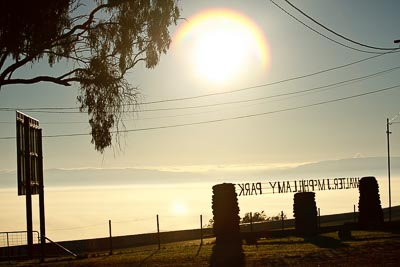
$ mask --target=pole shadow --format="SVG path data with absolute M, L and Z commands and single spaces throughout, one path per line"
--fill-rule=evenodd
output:
M 196 258 L 198 256 L 202 248 L 203 244 L 201 243 L 199 247 L 195 256 Z
M 144 266 L 144 264 L 156 254 L 159 250 L 155 250 L 157 251 L 154 251 L 149 255 L 141 261 L 140 262 L 137 266 L 138 267 Z

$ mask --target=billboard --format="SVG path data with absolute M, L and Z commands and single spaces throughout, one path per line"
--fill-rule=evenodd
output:
M 18 111 L 16 113 L 16 132 L 17 136 L 16 140 L 17 144 L 17 173 L 18 195 L 30 195 L 39 194 L 39 179 L 42 179 L 43 173 L 42 167 L 43 167 L 41 134 L 41 130 L 39 127 L 39 121 Z

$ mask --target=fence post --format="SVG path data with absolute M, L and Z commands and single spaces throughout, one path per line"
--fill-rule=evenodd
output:
M 10 252 L 9 237 L 9 233 L 8 232 L 6 233 L 7 239 L 7 254 L 9 263 L 10 265 Z
M 281 212 L 281 226 L 283 232 L 284 230 L 284 214 L 282 210 Z
M 353 211 L 354 217 L 353 215 L 354 219 L 353 217 L 354 222 L 356 222 L 356 205 L 353 205 Z
M 111 256 L 113 254 L 113 250 L 112 239 L 112 229 L 111 220 L 109 220 L 109 240 L 110 252 L 109 252 Z
M 318 208 L 318 229 L 322 228 L 321 227 L 321 219 L 320 208 Z
M 250 231 L 253 232 L 253 223 L 252 212 L 250 212 Z
M 202 215 L 200 215 L 200 230 L 201 242 L 201 246 L 203 243 L 203 226 L 202 219 Z
M 158 243 L 158 248 L 160 251 L 161 247 L 160 240 L 160 236 L 159 221 L 159 216 L 157 213 L 156 217 L 157 221 L 157 229 Z

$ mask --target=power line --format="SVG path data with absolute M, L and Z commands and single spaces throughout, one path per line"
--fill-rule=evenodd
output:
M 234 93 L 263 87 L 267 87 L 288 82 L 302 79 L 314 76 L 347 67 L 354 65 L 379 57 L 392 53 L 394 51 L 389 51 L 391 52 L 380 53 L 376 55 L 359 60 L 322 70 L 307 74 L 284 79 L 277 81 L 269 83 L 253 86 L 236 89 L 228 91 L 211 93 L 188 97 L 176 98 L 167 99 L 148 102 L 140 103 L 143 104 L 152 104 L 179 101 L 197 99 L 207 97 Z
M 27 112 L 26 111 L 38 113 L 57 114 L 86 114 L 85 112 L 75 111 L 60 111 L 55 108 L 54 110 L 48 110 L 45 108 L 12 108 L 6 107 L 4 108 L 0 108 L 0 112 L 1 111 L 15 112 L 16 110 L 23 111 Z M 65 108 L 59 108 L 61 110 Z M 73 108 L 76 109 L 78 108 Z
M 390 48 L 379 47 L 367 45 L 351 39 L 342 35 L 331 29 L 327 27 L 310 16 L 287 0 L 285 0 L 287 3 L 303 15 L 312 21 L 326 30 L 341 38 L 358 45 L 361 46 L 368 48 L 379 50 L 389 51 L 390 50 L 396 50 L 400 48 L 396 47 Z
M 372 54 L 381 54 L 386 52 L 377 52 L 364 50 L 352 47 L 348 45 L 342 43 L 338 41 L 333 39 L 326 35 L 313 28 L 297 18 L 282 7 L 274 1 L 272 0 L 270 0 L 274 5 L 280 9 L 285 13 L 294 19 L 301 24 L 317 34 L 337 44 L 355 51 L 367 53 Z M 400 49 L 398 48 L 390 50 L 390 52 L 398 51 Z
M 400 66 L 395 67 L 378 72 L 363 76 L 342 81 L 330 84 L 311 88 L 292 92 L 283 93 L 262 97 L 253 98 L 249 99 L 233 101 L 223 102 L 210 104 L 190 106 L 178 107 L 162 108 L 154 109 L 140 110 L 137 112 L 150 112 L 161 111 L 180 110 L 193 109 L 213 107 L 227 105 L 235 104 L 252 102 L 267 99 L 285 96 L 292 95 L 300 94 L 301 93 L 320 90 L 326 88 L 333 87 L 358 81 L 381 75 L 387 73 L 400 69 Z
M 110 133 L 124 133 L 145 131 L 162 129 L 175 128 L 189 126 L 207 124 L 235 120 L 248 118 L 279 113 L 288 111 L 292 111 L 306 108 L 316 106 L 337 102 L 359 97 L 373 94 L 394 89 L 400 87 L 400 85 L 396 85 L 394 86 L 388 87 L 372 91 L 335 99 L 331 100 L 324 101 L 311 104 L 305 105 L 289 108 L 272 111 L 252 114 L 245 115 L 227 118 L 218 119 L 205 121 L 195 122 L 180 124 L 161 126 L 152 127 L 126 130 L 114 131 Z M 43 138 L 51 138 L 68 137 L 85 136 L 89 136 L 89 133 L 77 133 L 73 134 L 69 134 L 49 135 L 44 135 Z M 1 137 L 0 140 L 16 139 L 14 137 Z
M 228 118 L 212 120 L 207 121 L 197 122 L 182 124 L 163 126 L 138 129 L 126 130 L 120 132 L 135 132 L 151 130 L 171 128 L 174 128 L 186 126 L 206 124 L 227 121 L 255 117 L 289 111 L 297 110 L 310 107 L 322 105 L 335 102 L 343 101 L 349 99 L 355 98 L 380 92 L 394 89 L 400 87 L 400 84 L 395 86 L 389 87 L 377 90 L 359 94 L 354 95 L 335 99 L 306 105 L 290 108 L 282 109 L 274 111 L 259 113 L 240 116 Z M 117 132 L 112 132 L 115 133 Z
M 151 109 L 138 111 L 140 112 L 163 111 L 178 110 L 193 109 L 211 107 L 235 104 L 252 102 L 267 99 L 285 96 L 292 95 L 300 94 L 301 93 L 320 90 L 326 88 L 333 87 L 358 81 L 363 80 L 377 76 L 394 71 L 400 69 L 400 66 L 395 67 L 378 72 L 363 76 L 342 81 L 330 84 L 311 88 L 292 92 L 283 93 L 262 97 L 253 98 L 249 99 L 225 102 L 210 104 L 191 106 L 177 107 L 167 108 Z
M 141 105 L 145 105 L 162 103 L 169 102 L 189 100 L 196 99 L 213 96 L 228 94 L 255 89 L 263 87 L 267 87 L 288 82 L 302 79 L 314 76 L 347 67 L 380 57 L 394 52 L 390 51 L 369 57 L 341 65 L 322 70 L 307 74 L 284 79 L 277 81 L 269 83 L 253 86 L 245 87 L 237 89 L 222 92 L 218 92 L 187 97 L 166 99 L 139 103 Z M 13 111 L 17 110 L 26 111 L 32 111 L 39 112 L 39 110 L 43 110 L 40 112 L 45 113 L 48 109 L 49 113 L 58 113 L 49 111 L 56 110 L 72 110 L 79 109 L 79 107 L 43 107 L 33 108 L 11 107 L 0 107 L 0 111 Z M 63 113 L 82 113 L 80 112 L 60 112 Z
M 320 90 L 326 88 L 342 85 L 366 79 L 377 76 L 394 71 L 400 69 L 400 65 L 392 68 L 370 74 L 330 84 L 316 87 L 302 90 L 298 91 L 278 94 L 268 96 L 249 99 L 225 102 L 210 104 L 201 105 L 178 107 L 161 108 L 155 109 L 151 109 L 132 111 L 130 112 L 151 112 L 164 111 L 179 110 L 194 109 L 219 106 L 235 104 L 252 102 L 267 99 L 285 96 L 292 95 L 300 94 L 301 93 Z M 81 114 L 81 112 L 69 111 L 63 111 L 41 110 L 37 110 L 33 109 L 21 109 L 27 111 L 28 110 L 32 112 L 46 113 L 65 114 Z M 6 111 L 15 111 L 10 108 L 0 108 L 0 110 L 4 110 L 11 109 Z M 66 123 L 58 122 L 52 124 L 68 124 Z M 147 119 L 152 119 L 151 117 Z M 2 123 L 7 123 L 6 121 Z

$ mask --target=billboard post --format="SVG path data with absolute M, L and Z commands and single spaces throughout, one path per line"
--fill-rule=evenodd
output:
M 42 247 L 41 252 L 43 260 L 44 256 L 45 233 L 44 198 L 43 171 L 42 138 L 42 133 L 39 127 L 39 121 L 18 111 L 16 113 L 16 127 L 17 159 L 17 173 L 18 195 L 26 195 L 26 213 L 27 235 L 27 249 L 28 257 L 32 259 L 33 247 L 33 234 L 32 211 L 32 195 L 39 194 L 40 222 L 41 241 Z

